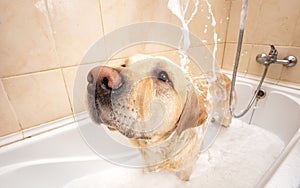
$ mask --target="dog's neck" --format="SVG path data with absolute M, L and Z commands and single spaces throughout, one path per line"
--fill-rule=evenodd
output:
M 158 144 L 154 144 L 148 141 L 144 140 L 131 140 L 132 143 L 138 147 L 139 147 L 141 153 L 144 158 L 147 165 L 148 166 L 155 168 L 160 168 L 158 167 L 161 163 L 165 163 L 165 161 L 171 160 L 171 161 L 180 153 L 185 152 L 184 150 L 191 147 L 186 147 L 192 143 L 194 149 L 197 150 L 198 147 L 200 152 L 200 144 L 201 146 L 200 140 L 197 133 L 194 129 L 188 129 L 179 134 L 175 131 L 168 137 L 165 141 Z

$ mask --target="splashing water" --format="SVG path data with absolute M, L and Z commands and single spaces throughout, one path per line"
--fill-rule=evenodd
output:
M 208 7 L 208 11 L 211 17 L 211 24 L 213 28 L 214 35 L 213 40 L 214 38 L 214 45 L 213 52 L 212 56 L 213 54 L 212 70 L 213 75 L 212 78 L 210 78 L 209 82 L 213 82 L 216 81 L 217 77 L 216 76 L 216 56 L 217 48 L 218 36 L 216 30 L 216 21 L 214 15 L 212 11 L 212 7 L 210 3 L 209 4 L 208 0 L 205 0 L 206 3 Z
M 190 46 L 189 30 L 188 25 L 198 11 L 199 0 L 193 0 L 194 5 L 194 9 L 190 17 L 191 18 L 186 19 L 185 17 L 189 6 L 190 0 L 169 0 L 168 3 L 168 9 L 170 9 L 172 13 L 178 17 L 181 22 L 182 26 L 182 36 L 180 40 L 179 47 L 179 52 L 181 61 L 180 62 L 182 68 L 186 71 L 190 70 L 189 69 L 188 65 L 190 61 L 189 57 L 187 55 L 187 51 Z
M 219 110 L 224 108 L 214 108 L 217 106 L 225 104 L 226 96 L 225 83 L 222 79 L 218 79 L 218 76 L 216 72 L 217 65 L 216 60 L 217 45 L 218 41 L 218 36 L 216 30 L 216 20 L 212 11 L 212 7 L 208 0 L 204 0 L 207 6 L 208 11 L 209 15 L 208 15 L 207 19 L 211 20 L 211 26 L 213 27 L 213 31 L 214 35 L 213 36 L 214 46 L 212 56 L 212 63 L 211 65 L 212 69 L 211 73 L 207 73 L 206 77 L 208 82 L 209 88 L 215 88 L 213 93 L 208 93 L 208 97 L 212 105 L 212 109 L 211 118 L 215 120 L 218 127 L 207 130 L 211 134 L 217 136 L 218 132 L 219 132 L 223 117 L 226 117 L 225 110 Z M 198 10 L 199 4 L 199 0 L 193 0 L 194 5 L 194 9 L 189 19 L 185 19 L 186 14 L 189 6 L 190 0 L 168 0 L 168 7 L 174 15 L 178 17 L 181 22 L 182 26 L 182 34 L 179 45 L 180 62 L 182 69 L 189 73 L 189 67 L 188 65 L 190 61 L 189 57 L 187 55 L 187 51 L 190 46 L 189 29 L 188 25 L 196 14 Z M 204 141 L 207 145 L 203 144 L 203 148 L 205 148 L 213 141 L 210 138 L 206 137 L 208 140 Z M 204 33 L 207 33 L 208 25 L 205 25 Z M 206 40 L 202 40 L 203 42 L 207 42 Z M 200 10 L 203 12 L 203 9 Z
M 186 16 L 187 10 L 189 6 L 190 2 L 190 0 L 169 0 L 168 3 L 168 9 L 170 9 L 173 14 L 178 17 L 181 22 L 182 26 L 182 36 L 180 40 L 179 45 L 180 62 L 181 66 L 185 71 L 189 71 L 189 67 L 188 65 L 190 61 L 189 57 L 187 55 L 187 51 L 190 46 L 189 29 L 188 25 L 191 21 L 197 12 L 198 10 L 199 0 L 193 0 L 194 8 L 194 9 L 191 15 L 187 20 Z M 213 28 L 214 36 L 213 35 L 214 43 L 213 54 L 212 71 L 212 77 L 210 77 L 208 81 L 211 83 L 212 82 L 216 81 L 217 77 L 216 76 L 216 56 L 217 48 L 218 36 L 216 30 L 216 21 L 214 15 L 212 11 L 212 7 L 208 0 L 205 0 L 206 4 L 207 4 L 210 17 L 207 18 L 211 20 L 211 24 L 214 29 Z

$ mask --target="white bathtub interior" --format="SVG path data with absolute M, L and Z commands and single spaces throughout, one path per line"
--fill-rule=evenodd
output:
M 214 145 L 214 149 L 201 155 L 197 166 L 190 182 L 181 182 L 174 174 L 166 172 L 143 174 L 140 169 L 132 169 L 117 166 L 103 160 L 91 150 L 80 136 L 76 123 L 71 125 L 6 146 L 0 149 L 0 187 L 106 187 L 138 187 L 142 185 L 146 187 L 160 186 L 165 187 L 193 187 L 201 185 L 208 187 L 216 187 L 220 182 L 222 186 L 238 187 L 242 185 L 254 188 L 264 176 L 263 184 L 271 178 L 271 183 L 277 181 L 270 177 L 275 173 L 274 177 L 278 176 L 276 172 L 277 168 L 282 161 L 299 139 L 300 115 L 300 92 L 296 90 L 264 83 L 267 96 L 259 101 L 252 111 L 240 120 L 235 120 L 231 128 L 223 129 Z M 237 89 L 238 101 L 237 112 L 244 107 L 254 91 L 256 82 L 248 79 L 239 78 Z M 256 156 L 256 161 L 244 156 L 236 157 L 243 152 L 253 152 L 248 156 Z M 233 174 L 239 174 L 242 178 L 236 177 L 232 179 Z M 248 172 L 256 173 L 260 176 L 251 176 Z M 233 146 L 230 151 L 228 145 Z M 247 180 L 249 182 L 238 182 Z

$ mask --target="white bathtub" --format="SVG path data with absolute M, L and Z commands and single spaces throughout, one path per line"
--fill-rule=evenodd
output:
M 7 187 L 11 188 L 18 187 L 41 187 L 45 188 L 50 187 L 63 187 L 70 182 L 76 179 L 92 174 L 103 172 L 115 166 L 103 160 L 88 147 L 81 137 L 77 127 L 77 123 L 72 124 L 43 134 L 38 135 L 10 145 L 0 148 L 0 187 Z M 267 93 L 266 97 L 258 102 L 253 113 L 253 110 L 241 119 L 245 122 L 257 125 L 276 134 L 285 143 L 285 148 L 276 159 L 270 169 L 264 173 L 257 185 L 252 186 L 263 186 L 270 181 L 269 187 L 284 185 L 291 183 L 289 175 L 299 179 L 294 173 L 300 171 L 300 167 L 293 170 L 285 169 L 284 165 L 300 163 L 300 158 L 294 150 L 300 150 L 300 143 L 297 144 L 300 136 L 299 130 L 300 126 L 300 91 L 270 84 L 264 84 L 263 87 Z M 243 78 L 238 78 L 237 92 L 239 100 L 237 110 L 241 109 L 255 89 L 257 82 Z M 281 173 L 285 174 L 286 178 L 281 178 Z M 291 149 L 295 154 L 290 154 Z

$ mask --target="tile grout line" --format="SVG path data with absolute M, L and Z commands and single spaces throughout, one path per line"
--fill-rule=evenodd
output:
M 103 19 L 102 8 L 101 4 L 101 0 L 98 0 L 98 4 L 100 13 L 100 20 L 102 28 L 101 31 L 102 31 L 102 35 L 103 37 L 105 35 L 105 31 Z
M 260 46 L 268 46 L 271 44 L 267 43 L 255 43 L 243 42 L 243 44 L 248 44 Z M 291 45 L 287 44 L 288 45 L 277 45 L 275 46 L 284 47 L 289 47 L 296 48 L 300 48 L 300 46 L 295 45 Z M 226 41 L 226 43 L 232 44 L 236 44 L 239 42 L 235 41 Z
M 107 61 L 103 59 L 103 60 L 87 62 L 82 63 L 78 64 L 71 65 L 60 67 L 59 67 L 48 69 L 36 71 L 23 73 L 13 75 L 5 76 L 4 76 L 0 79 L 7 79 L 15 77 L 24 76 L 32 74 L 43 73 L 45 72 L 58 70 L 68 68 L 75 68 L 75 67 L 87 65 L 97 63 L 102 63 Z M 172 50 L 164 50 L 162 51 L 146 53 L 149 54 L 162 53 L 174 51 Z M 113 58 L 110 60 L 120 60 L 126 58 L 128 58 L 128 56 L 123 56 L 125 57 L 119 57 Z M 194 46 L 190 48 L 194 48 L 201 47 L 203 46 Z M 207 45 L 203 45 L 206 46 L 211 45 L 213 44 L 209 44 Z M 226 44 L 224 43 L 217 43 L 220 44 Z
M 63 69 L 60 69 L 60 71 L 64 84 L 66 94 L 68 99 L 69 107 L 70 107 L 73 119 L 74 120 L 75 120 L 74 115 L 74 111 L 71 100 L 71 96 L 69 94 L 66 82 L 66 79 L 63 72 Z
M 248 71 L 250 67 L 251 61 L 251 55 L 254 55 L 252 54 L 253 50 L 253 46 L 255 46 L 253 44 L 249 44 L 250 46 L 250 54 L 248 60 L 247 66 L 245 72 L 244 73 L 245 75 L 248 74 Z
M 20 121 L 13 105 L 12 104 L 8 94 L 5 87 L 4 86 L 2 79 L 0 79 L 0 84 L 3 89 L 4 92 L 6 97 L 9 104 L 9 106 L 19 126 L 20 130 L 16 131 L 18 132 L 13 132 L 15 133 L 20 132 L 22 135 L 22 139 L 24 139 L 24 133 L 23 131 L 24 129 L 21 122 Z M 13 134 L 12 132 L 11 134 Z
M 46 11 L 47 13 L 46 18 L 47 16 L 47 21 L 49 22 L 49 26 L 51 30 L 51 35 L 52 37 L 55 50 L 56 57 L 59 64 L 59 68 L 56 69 L 61 71 L 60 72 L 60 73 L 62 77 L 64 84 L 64 89 L 66 93 L 68 100 L 69 105 L 74 121 L 74 112 L 72 106 L 72 105 L 69 94 L 67 87 L 67 85 L 65 77 L 63 73 L 63 70 L 59 55 L 57 49 L 57 44 L 56 40 L 55 33 L 53 26 L 53 22 L 52 22 L 50 13 L 49 9 L 48 0 L 43 0 L 43 1 L 45 4 Z
M 297 35 L 296 34 L 297 29 L 296 31 L 297 27 L 297 23 L 300 23 L 300 14 L 298 14 L 296 20 L 295 18 L 296 22 L 295 20 L 295 24 L 292 34 L 294 35 L 292 37 L 293 39 L 296 38 Z M 292 41 L 289 43 L 291 47 L 292 47 L 295 42 L 293 41 Z
M 32 74 L 43 73 L 45 72 L 58 70 L 68 68 L 73 68 L 81 65 L 85 65 L 89 64 L 98 63 L 105 61 L 106 60 L 101 60 L 99 61 L 89 62 L 78 64 L 71 65 L 60 67 L 53 68 L 42 70 L 35 71 L 31 72 L 22 73 L 13 75 L 4 76 L 0 79 L 7 79 L 15 77 L 24 76 Z
M 74 119 L 73 115 L 70 115 L 57 119 L 45 122 L 45 123 L 40 124 L 24 129 L 23 138 L 10 141 L 2 145 L 0 145 L 0 148 L 9 145 L 16 143 L 21 142 L 32 137 L 33 137 L 50 132 L 67 126 L 72 124 L 76 123 L 75 119 Z M 0 136 L 0 139 L 14 134 L 16 133 L 12 133 L 4 136 Z
M 232 1 L 230 1 L 229 4 L 229 8 L 227 17 L 229 18 L 228 20 L 226 17 L 227 24 L 225 37 L 226 35 L 224 43 L 222 58 L 222 61 L 221 68 L 223 68 L 223 66 L 225 58 L 225 51 L 227 44 L 228 33 L 229 29 L 230 16 L 232 5 Z
M 53 43 L 56 57 L 59 64 L 59 69 L 61 66 L 61 64 L 57 50 L 57 46 L 55 38 L 55 32 L 53 26 L 53 24 L 51 20 L 51 16 L 49 11 L 48 0 L 43 0 L 43 2 L 44 2 L 47 14 L 46 13 L 46 18 L 49 24 L 48 24 L 50 28 L 51 32 L 51 36 L 53 40 Z

